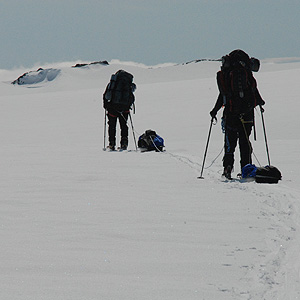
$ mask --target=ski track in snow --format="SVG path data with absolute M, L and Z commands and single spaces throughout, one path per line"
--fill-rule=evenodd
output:
M 234 181 L 225 181 L 226 188 L 237 190 L 244 193 L 252 194 L 254 199 L 256 199 L 259 206 L 259 218 L 267 219 L 270 225 L 266 230 L 266 241 L 271 253 L 264 253 L 258 249 L 252 248 L 249 250 L 257 251 L 257 256 L 261 257 L 260 263 L 255 265 L 246 265 L 240 267 L 247 270 L 244 280 L 251 281 L 255 281 L 256 289 L 245 291 L 241 291 L 218 288 L 222 292 L 230 294 L 234 297 L 242 296 L 242 299 L 286 299 L 287 296 L 282 287 L 283 283 L 289 291 L 289 299 L 297 299 L 300 295 L 300 262 L 298 258 L 299 244 L 299 236 L 300 226 L 298 204 L 300 197 L 300 193 L 296 190 L 291 189 L 286 186 L 278 188 L 275 184 L 267 185 L 261 184 L 267 187 L 260 190 L 260 184 L 245 182 Z M 164 152 L 168 155 L 199 173 L 202 165 L 191 158 L 168 152 Z M 286 263 L 290 261 L 295 264 L 295 268 L 291 270 L 290 265 L 287 271 Z M 249 249 L 235 249 L 229 255 L 233 255 L 238 252 L 246 251 Z M 216 184 L 221 180 L 214 175 L 213 180 Z M 213 160 L 209 167 L 203 169 L 208 169 L 214 164 Z M 283 185 L 280 181 L 279 185 Z M 216 172 L 220 175 L 221 172 Z

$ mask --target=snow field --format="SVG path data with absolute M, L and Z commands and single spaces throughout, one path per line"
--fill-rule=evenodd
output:
M 219 68 L 219 62 L 204 62 L 184 65 L 152 67 L 116 61 L 107 66 L 95 66 L 78 70 L 62 66 L 60 75 L 53 81 L 27 86 L 14 86 L 7 84 L 18 76 L 17 71 L 0 71 L 1 109 L 0 115 L 1 161 L 0 185 L 1 189 L 1 245 L 2 268 L 0 285 L 2 297 L 9 300 L 45 299 L 131 299 L 296 299 L 300 298 L 299 219 L 299 182 L 297 169 L 299 165 L 298 100 L 299 88 L 296 82 L 300 71 L 299 63 L 262 62 L 261 72 L 255 74 L 259 89 L 266 102 L 265 120 L 272 163 L 282 171 L 283 181 L 276 185 L 264 185 L 255 183 L 225 182 L 221 179 L 223 137 L 220 127 L 220 111 L 217 125 L 213 126 L 203 180 L 196 179 L 200 172 L 210 121 L 209 113 L 217 97 L 215 74 Z M 136 113 L 133 117 L 136 138 L 147 129 L 153 129 L 165 139 L 166 149 L 165 153 L 103 152 L 104 113 L 102 106 L 102 94 L 111 74 L 120 68 L 133 73 L 136 85 Z M 262 126 L 257 112 L 257 142 L 253 141 L 254 151 L 262 165 L 267 164 Z M 129 150 L 135 149 L 131 130 Z M 236 156 L 235 173 L 239 172 L 237 151 Z

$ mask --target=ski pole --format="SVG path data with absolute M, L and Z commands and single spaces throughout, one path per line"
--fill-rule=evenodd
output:
M 268 146 L 266 132 L 264 119 L 263 114 L 264 111 L 262 107 L 260 106 L 262 121 L 263 128 L 265 141 L 266 149 L 267 153 L 268 163 L 270 166 L 270 159 Z
M 205 178 L 201 175 L 203 175 L 203 171 L 206 158 L 208 148 L 211 132 L 214 119 L 215 118 L 211 118 L 211 120 L 209 130 L 206 146 L 205 150 L 204 155 L 202 166 L 201 173 L 199 177 L 197 178 L 199 179 L 203 179 Z
M 135 135 L 133 124 L 132 118 L 130 113 L 129 111 L 129 116 L 131 124 L 132 131 L 135 145 L 136 149 L 137 152 L 137 149 L 138 151 L 137 146 Z
M 105 112 L 104 121 L 104 145 L 103 150 L 106 150 L 106 121 L 107 115 L 107 111 L 105 108 L 104 114 Z
M 255 142 L 257 138 L 256 133 L 256 129 L 255 118 L 255 114 L 253 118 L 253 124 L 254 136 L 254 140 Z

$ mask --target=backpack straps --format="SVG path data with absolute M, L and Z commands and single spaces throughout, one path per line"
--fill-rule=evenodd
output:
M 227 101 L 226 96 L 230 95 L 229 94 L 229 92 L 227 88 L 225 74 L 223 73 L 225 72 L 221 70 L 217 72 L 217 82 L 219 90 L 222 96 L 223 101 L 223 105 L 225 106 Z

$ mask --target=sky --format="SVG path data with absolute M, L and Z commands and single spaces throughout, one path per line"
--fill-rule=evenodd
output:
M 40 64 L 73 61 L 93 61 L 118 59 L 122 61 L 132 61 L 149 65 L 165 63 L 181 63 L 193 60 L 206 58 L 217 59 L 237 48 L 243 49 L 250 55 L 261 59 L 280 57 L 300 57 L 300 4 L 298 0 L 163 0 L 44 0 L 0 0 L 0 36 L 1 48 L 0 69 L 11 69 L 21 67 L 32 67 Z

